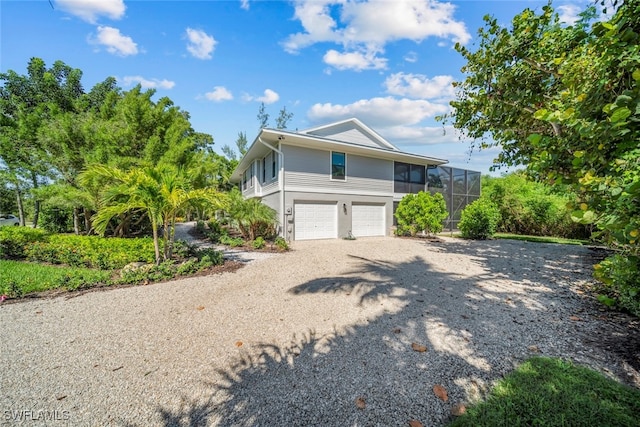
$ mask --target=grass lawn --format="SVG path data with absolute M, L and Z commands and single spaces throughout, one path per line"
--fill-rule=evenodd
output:
M 520 235 L 508 233 L 496 233 L 493 237 L 497 239 L 509 239 L 527 241 L 531 242 L 552 243 L 560 244 L 581 245 L 585 245 L 590 243 L 586 240 L 570 239 L 558 237 L 544 236 L 538 236 Z
M 467 413 L 452 422 L 451 427 L 468 426 L 596 426 L 640 426 L 640 390 L 623 385 L 592 370 L 577 366 L 566 360 L 535 357 L 527 361 L 497 384 L 490 393 L 486 400 L 467 409 Z
M 71 289 L 109 282 L 112 272 L 108 271 L 74 267 L 59 266 L 4 260 L 0 260 L 0 294 L 17 297 L 34 292 L 39 292 L 57 288 Z

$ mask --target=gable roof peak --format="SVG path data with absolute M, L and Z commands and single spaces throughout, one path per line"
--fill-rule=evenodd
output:
M 396 151 L 400 151 L 399 149 L 384 138 L 371 128 L 355 117 L 319 126 L 301 131 L 300 133 L 304 134 L 320 136 L 348 142 L 376 146 L 382 148 Z

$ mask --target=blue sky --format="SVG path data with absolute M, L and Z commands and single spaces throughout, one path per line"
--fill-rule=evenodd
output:
M 239 132 L 246 132 L 250 143 L 256 137 L 259 125 L 256 115 L 262 101 L 271 117 L 270 125 L 275 128 L 275 118 L 283 107 L 294 115 L 287 128 L 300 130 L 355 116 L 404 151 L 448 159 L 451 165 L 488 173 L 496 150 L 469 153 L 469 141 L 461 142 L 453 129 L 445 129 L 433 117 L 448 112 L 453 93 L 451 82 L 463 78 L 459 71 L 464 62 L 452 46 L 458 41 L 471 48 L 483 16 L 490 13 L 507 26 L 513 16 L 526 8 L 540 9 L 547 1 L 491 1 L 373 0 L 367 1 L 333 0 L 268 1 L 238 0 L 160 1 L 86 0 L 1 1 L 0 70 L 25 74 L 30 57 L 41 57 L 49 67 L 58 59 L 82 71 L 85 91 L 111 75 L 125 91 L 140 83 L 145 88 L 156 88 L 156 98 L 167 95 L 180 108 L 189 112 L 194 130 L 213 135 L 217 152 L 224 144 L 234 146 Z M 555 2 L 565 22 L 571 22 L 586 3 Z

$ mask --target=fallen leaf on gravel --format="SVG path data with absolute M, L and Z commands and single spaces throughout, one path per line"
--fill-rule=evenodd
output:
M 56 397 L 56 401 L 57 400 L 59 401 L 64 399 L 68 396 L 66 395 L 63 395 Z
M 434 385 L 433 390 L 434 394 L 443 401 L 446 402 L 448 401 L 448 395 L 447 391 L 443 386 L 439 385 Z
M 366 402 L 364 398 L 362 397 L 358 397 L 355 402 L 357 408 L 360 409 L 364 409 L 366 405 Z
M 408 423 L 410 427 L 424 427 L 424 426 L 420 421 L 416 420 L 412 420 Z
M 461 404 L 457 404 L 452 407 L 451 410 L 452 415 L 456 416 L 457 417 L 462 415 L 466 413 L 466 407 L 464 404 L 460 403 Z
M 235 343 L 236 347 L 240 347 L 244 344 L 243 343 L 242 341 L 238 341 Z
M 571 317 L 570 315 L 570 320 L 575 321 L 581 321 L 582 319 L 580 317 L 573 315 Z
M 427 351 L 427 347 L 426 346 L 415 343 L 412 343 L 411 346 L 412 349 L 417 352 L 425 352 Z
M 395 334 L 401 333 L 402 329 L 401 331 L 401 328 L 395 328 L 394 330 L 393 328 L 393 333 L 397 333 Z
M 205 307 L 203 306 L 199 306 L 198 305 L 197 310 L 201 310 L 200 311 L 205 309 Z
M 528 350 L 535 353 L 539 353 L 540 352 L 539 348 L 535 345 L 530 345 L 532 346 L 528 346 Z

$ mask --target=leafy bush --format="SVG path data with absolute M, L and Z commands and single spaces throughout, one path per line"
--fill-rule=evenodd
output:
M 625 309 L 637 316 L 640 316 L 640 258 L 636 256 L 625 256 L 617 254 L 607 258 L 600 263 L 595 265 L 595 271 L 594 276 L 603 283 L 603 295 L 598 299 L 602 302 L 608 305 L 616 304 L 620 307 Z
M 448 213 L 445 201 L 441 193 L 437 193 L 433 195 L 422 191 L 416 194 L 408 194 L 402 198 L 396 210 L 395 214 L 398 224 L 396 234 L 401 235 L 408 235 L 415 236 L 418 232 L 431 233 L 437 233 L 443 230 L 443 221 L 448 217 Z
M 132 262 L 153 262 L 155 258 L 153 240 L 149 238 L 134 238 L 130 239 L 120 238 L 105 238 L 97 236 L 82 236 L 59 234 L 50 235 L 46 241 L 34 242 L 27 246 L 26 255 L 29 260 L 76 266 L 90 267 L 105 270 L 119 269 Z
M 27 257 L 26 248 L 30 243 L 44 241 L 47 237 L 47 233 L 40 229 L 36 229 L 25 227 L 7 227 L 0 227 L 0 258 L 7 259 L 23 259 Z
M 244 242 L 243 238 L 237 237 L 233 237 L 226 235 L 224 235 L 220 237 L 219 242 L 224 245 L 226 245 L 232 247 L 238 247 L 243 246 Z
M 264 248 L 266 244 L 264 239 L 261 237 L 257 237 L 256 239 L 251 242 L 252 247 L 257 250 Z
M 287 242 L 283 237 L 279 236 L 274 240 L 275 247 L 276 246 L 279 250 L 283 251 L 287 251 L 289 250 L 289 246 Z
M 561 187 L 554 188 L 548 185 L 532 181 L 520 173 L 513 173 L 499 178 L 486 176 L 482 177 L 482 187 L 483 197 L 492 201 L 499 209 L 501 218 L 496 231 L 507 233 L 530 235 L 542 235 L 581 239 L 590 237 L 590 228 L 575 222 L 571 220 L 571 210 L 568 206 L 575 202 L 577 198 L 574 194 Z
M 196 256 L 198 260 L 202 263 L 209 263 L 209 265 L 222 265 L 224 262 L 224 256 L 222 252 L 211 248 L 204 248 L 196 251 Z
M 70 208 L 63 208 L 44 204 L 40 212 L 38 225 L 48 232 L 51 233 L 66 233 L 74 231 L 73 218 L 73 210 Z
M 496 232 L 497 226 L 500 220 L 500 211 L 491 201 L 485 198 L 481 198 L 473 202 L 465 207 L 461 214 L 461 219 L 458 226 L 461 232 L 463 237 L 474 239 L 485 239 L 491 237 Z

